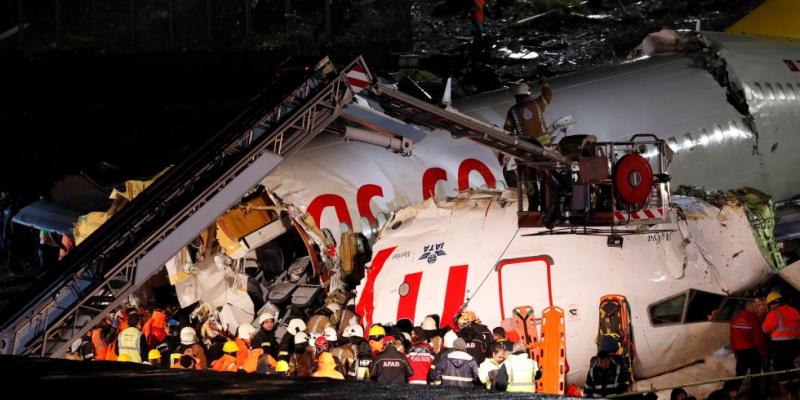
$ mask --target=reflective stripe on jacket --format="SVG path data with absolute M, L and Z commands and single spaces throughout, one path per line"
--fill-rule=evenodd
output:
M 800 339 L 800 313 L 791 306 L 783 304 L 768 313 L 762 325 L 763 331 L 769 335 L 773 341 L 778 341 L 795 340 Z
M 507 370 L 508 378 L 508 383 L 507 392 L 516 392 L 535 393 L 535 377 L 538 370 L 538 365 L 536 361 L 530 360 L 526 354 L 517 354 L 504 363 Z

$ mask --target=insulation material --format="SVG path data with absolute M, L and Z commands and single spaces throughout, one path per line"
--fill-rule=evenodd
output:
M 92 212 L 82 216 L 78 220 L 75 227 L 75 245 L 78 245 L 129 202 L 134 198 L 140 194 L 167 171 L 168 167 L 149 180 L 145 181 L 126 181 L 124 191 L 113 190 L 109 197 L 113 202 L 109 209 L 104 212 Z
M 195 277 L 198 295 L 202 301 L 211 305 L 212 309 L 222 306 L 226 301 L 226 293 L 228 284 L 226 281 L 227 270 L 221 270 L 211 263 L 205 262 L 197 264 L 197 271 Z
M 188 251 L 185 247 L 180 251 L 167 261 L 165 265 L 170 283 L 173 285 L 184 282 L 192 277 L 192 263 Z
M 244 207 L 239 207 L 229 210 L 218 219 L 217 224 L 220 230 L 224 231 L 225 235 L 231 239 L 236 241 L 257 230 L 269 224 L 272 220 L 266 211 L 249 209 L 252 207 L 267 207 L 266 201 L 262 197 L 257 197 L 247 202 Z
M 239 325 L 252 322 L 255 315 L 253 302 L 246 293 L 240 293 L 235 290 L 228 290 L 226 294 L 227 302 L 223 305 L 219 314 L 220 320 L 227 331 L 235 335 Z
M 216 229 L 216 237 L 218 242 L 225 253 L 227 255 L 232 258 L 242 258 L 245 254 L 245 250 L 240 246 L 238 242 L 230 237 L 221 229 Z
M 197 285 L 196 281 L 193 276 L 192 278 L 175 284 L 174 285 L 176 292 L 181 308 L 185 308 L 195 303 L 199 300 L 197 293 Z

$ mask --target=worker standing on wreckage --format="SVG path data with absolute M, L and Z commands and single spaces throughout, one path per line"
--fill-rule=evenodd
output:
M 511 92 L 515 98 L 516 103 L 508 110 L 505 122 L 504 129 L 512 135 L 523 139 L 538 146 L 549 145 L 550 139 L 544 119 L 543 112 L 552 100 L 552 90 L 542 77 L 540 81 L 541 89 L 541 95 L 535 98 L 531 98 L 531 91 L 529 85 L 523 82 L 511 86 Z M 525 189 L 528 200 L 528 211 L 536 211 L 539 205 L 538 192 L 534 170 L 528 167 L 522 167 L 522 176 L 524 187 L 517 183 L 519 190 Z M 504 173 L 507 183 L 516 182 L 516 176 L 512 173 L 505 173 L 514 169 L 510 160 L 505 160 Z

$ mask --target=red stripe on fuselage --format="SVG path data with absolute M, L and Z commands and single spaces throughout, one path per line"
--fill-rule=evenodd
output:
M 357 314 L 361 316 L 363 320 L 365 329 L 369 329 L 372 323 L 374 315 L 373 315 L 375 306 L 374 301 L 374 288 L 375 282 L 383 267 L 386 261 L 397 247 L 391 247 L 377 252 L 370 267 L 366 272 L 366 283 L 361 297 L 356 307 Z
M 396 320 L 398 321 L 405 318 L 409 319 L 413 324 L 415 320 L 415 314 L 421 279 L 423 272 L 418 272 L 416 273 L 405 275 L 404 283 L 408 285 L 408 290 L 407 294 L 403 296 L 401 294 L 398 306 Z
M 454 323 L 453 319 L 456 314 L 461 308 L 463 304 L 465 296 L 468 265 L 463 265 L 459 266 L 454 266 L 450 267 L 446 289 L 446 293 L 443 310 L 441 317 L 441 327 L 448 326 L 454 327 Z

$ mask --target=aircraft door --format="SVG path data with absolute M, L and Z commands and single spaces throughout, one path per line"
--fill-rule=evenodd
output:
M 496 270 L 498 275 L 499 295 L 499 305 L 503 319 L 512 317 L 512 312 L 515 307 L 527 305 L 532 306 L 534 310 L 540 311 L 552 304 L 552 297 L 550 281 L 550 268 L 553 260 L 548 256 L 535 256 L 501 260 L 497 265 Z

